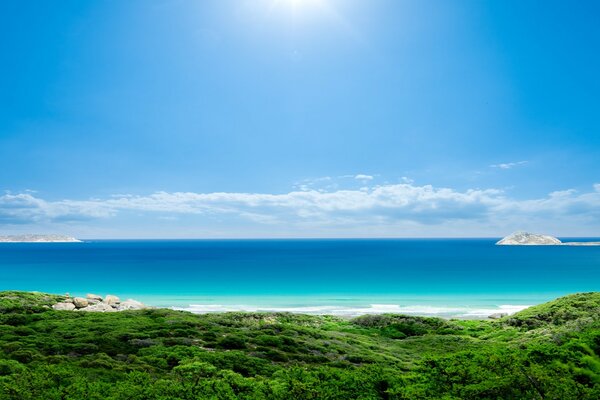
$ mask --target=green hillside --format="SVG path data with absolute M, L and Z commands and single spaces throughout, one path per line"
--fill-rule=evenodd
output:
M 0 399 L 43 399 L 47 400 L 120 399 L 425 399 L 600 399 L 600 293 L 586 293 L 567 296 L 496 321 L 465 321 L 390 315 L 364 316 L 350 320 L 327 316 L 311 316 L 282 313 L 232 313 L 199 315 L 163 309 L 106 313 L 89 313 L 51 310 L 48 306 L 62 298 L 54 295 L 20 292 L 0 292 Z

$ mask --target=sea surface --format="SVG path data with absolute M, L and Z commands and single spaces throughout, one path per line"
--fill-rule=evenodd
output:
M 76 295 L 89 293 L 118 295 L 122 298 L 134 298 L 155 306 L 182 309 L 200 313 L 227 311 L 283 311 L 350 316 L 386 312 L 464 318 L 484 318 L 495 312 L 512 312 L 571 293 L 600 290 L 600 247 L 542 246 L 494 246 L 496 239 L 440 239 L 330 240 L 157 240 L 135 241 L 95 240 L 77 243 L 0 243 L 0 290 L 24 290 Z M 571 240 L 599 240 L 594 238 L 579 238 Z

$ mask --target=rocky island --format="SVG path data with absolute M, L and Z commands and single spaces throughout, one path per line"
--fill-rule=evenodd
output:
M 563 242 L 557 238 L 552 236 L 519 231 L 505 237 L 496 243 L 496 245 L 551 245 L 574 246 L 600 246 L 600 242 Z
M 70 236 L 62 235 L 30 235 L 20 235 L 0 236 L 0 243 L 78 243 L 82 241 Z

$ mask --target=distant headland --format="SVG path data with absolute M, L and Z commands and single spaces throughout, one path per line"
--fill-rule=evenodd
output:
M 62 235 L 33 235 L 20 235 L 0 236 L 0 243 L 73 243 L 82 242 L 82 241 L 70 236 Z
M 600 246 L 600 242 L 563 242 L 557 238 L 549 235 L 537 234 L 519 231 L 505 237 L 496 243 L 496 245 L 546 245 L 569 246 Z

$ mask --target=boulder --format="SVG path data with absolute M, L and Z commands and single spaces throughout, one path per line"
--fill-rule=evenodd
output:
M 94 300 L 101 301 L 103 300 L 101 296 L 94 294 L 89 294 L 89 292 L 86 296 L 87 299 L 90 300 Z
M 140 302 L 132 299 L 126 299 L 128 300 L 124 301 L 117 305 L 117 309 L 118 311 L 131 310 L 138 310 L 145 309 L 148 307 L 147 306 Z
M 79 309 L 79 311 L 92 312 L 113 312 L 117 311 L 114 308 L 107 304 L 103 303 L 98 303 L 86 307 L 84 308 Z
M 72 301 L 76 308 L 83 308 L 88 306 L 89 304 L 88 300 L 85 298 L 80 297 L 76 297 L 72 299 Z
M 121 302 L 120 301 L 119 297 L 112 295 L 108 294 L 110 295 L 105 296 L 104 302 L 112 306 L 112 305 L 116 305 Z
M 55 310 L 62 310 L 71 311 L 75 309 L 75 305 L 72 303 L 60 302 L 55 304 L 51 307 Z
M 487 317 L 490 319 L 499 319 L 504 317 L 508 315 L 507 313 L 494 313 L 490 315 Z
M 75 302 L 73 300 L 73 298 L 66 298 L 66 299 L 62 301 L 65 303 L 71 303 Z

